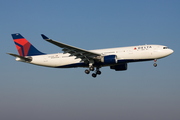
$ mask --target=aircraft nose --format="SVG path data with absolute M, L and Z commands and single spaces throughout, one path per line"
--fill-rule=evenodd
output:
M 174 52 L 171 48 L 171 54 Z
M 169 52 L 170 52 L 171 55 L 174 51 L 172 49 L 171 48 Z

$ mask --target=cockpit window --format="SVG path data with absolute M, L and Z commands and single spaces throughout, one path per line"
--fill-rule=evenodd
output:
M 170 49 L 167 47 L 163 47 L 163 49 Z

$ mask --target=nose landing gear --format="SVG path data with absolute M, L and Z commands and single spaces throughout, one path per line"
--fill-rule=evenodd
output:
M 154 63 L 153 66 L 156 67 L 157 67 L 157 62 L 156 64 L 157 60 L 158 59 L 154 59 Z

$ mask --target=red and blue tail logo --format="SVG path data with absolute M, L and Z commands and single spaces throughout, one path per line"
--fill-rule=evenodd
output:
M 38 50 L 30 43 L 20 34 L 18 33 L 16 34 L 12 34 L 12 37 L 15 43 L 17 49 L 19 53 L 19 55 L 24 57 L 27 56 L 41 55 L 45 54 L 43 53 Z

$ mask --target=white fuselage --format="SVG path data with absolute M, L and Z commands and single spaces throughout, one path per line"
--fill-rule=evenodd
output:
M 170 49 L 165 46 L 159 45 L 142 45 L 138 46 L 123 47 L 115 48 L 103 49 L 93 50 L 89 50 L 92 52 L 101 54 L 103 56 L 112 55 L 116 55 L 117 57 L 118 63 L 116 64 L 120 64 L 121 62 L 121 61 L 126 63 L 130 62 L 145 61 L 149 60 L 158 59 L 165 57 L 173 53 L 173 50 Z M 34 56 L 30 56 L 32 57 L 32 61 L 28 63 L 49 67 L 70 67 L 88 67 L 88 63 L 87 65 L 81 65 L 78 63 L 85 63 L 79 59 L 74 59 L 76 58 L 75 56 L 71 56 L 71 58 L 69 53 L 63 54 L 65 53 L 58 53 L 54 54 L 49 54 Z M 19 58 L 15 59 L 18 61 L 23 61 Z M 101 66 L 107 66 L 106 64 L 102 64 Z

